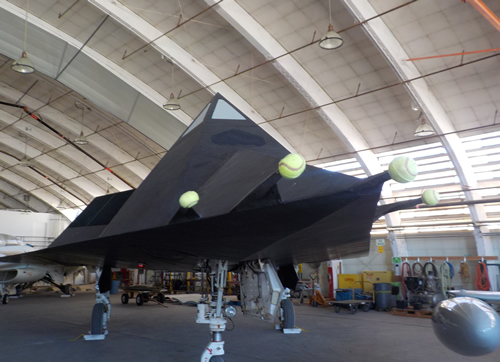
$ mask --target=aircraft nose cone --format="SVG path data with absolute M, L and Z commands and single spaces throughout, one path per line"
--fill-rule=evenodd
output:
M 486 303 L 478 299 L 467 297 L 458 297 L 451 299 L 442 301 L 435 308 L 432 315 L 433 327 L 434 332 L 440 341 L 448 348 L 457 353 L 468 356 L 479 356 L 488 354 L 496 350 L 500 344 L 500 318 L 496 312 Z

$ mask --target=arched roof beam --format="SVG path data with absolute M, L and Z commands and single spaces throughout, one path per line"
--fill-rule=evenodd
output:
M 273 59 L 288 52 L 275 38 L 238 4 L 233 0 L 224 0 L 215 8 L 218 13 L 268 59 Z M 356 152 L 356 158 L 368 175 L 374 175 L 382 171 L 377 159 L 371 151 L 362 151 L 370 148 L 367 142 L 340 108 L 334 104 L 320 109 L 319 113 L 322 118 L 336 133 L 350 150 Z M 292 56 L 288 55 L 277 59 L 272 63 L 290 83 L 309 103 L 313 107 L 334 102 L 331 98 L 322 88 Z M 213 5 L 217 1 L 211 0 L 205 0 L 206 4 Z
M 13 208 L 20 209 L 24 209 L 28 208 L 34 211 L 39 212 L 47 212 L 51 208 L 55 209 L 52 205 L 44 202 L 44 200 L 41 200 L 35 197 L 30 197 L 29 202 L 24 201 L 24 195 L 30 195 L 30 191 L 25 189 L 21 187 L 16 183 L 11 180 L 15 179 L 11 177 L 12 172 L 5 172 L 5 170 L 0 172 L 0 189 L 3 194 L 4 192 L 4 198 L 3 203 L 8 205 L 12 204 Z M 15 200 L 11 202 L 8 199 Z
M 73 195 L 77 193 L 71 189 L 71 193 L 65 189 L 56 185 L 48 179 L 48 178 L 37 172 L 31 167 L 25 167 L 19 166 L 19 160 L 14 157 L 7 154 L 3 152 L 0 152 L 0 161 L 10 169 L 10 167 L 14 167 L 16 170 L 16 174 L 21 175 L 19 174 L 28 176 L 30 180 L 34 180 L 40 189 L 40 187 L 47 189 L 49 188 L 73 205 L 78 208 L 83 208 L 87 205 L 78 198 Z M 83 198 L 82 196 L 79 197 Z
M 175 63 L 194 79 L 204 86 L 215 83 L 220 81 L 220 78 L 207 68 L 199 61 L 175 42 L 166 36 L 163 36 L 152 44 L 160 53 L 175 61 Z M 150 42 L 162 35 L 162 32 L 156 28 L 125 6 L 118 2 L 113 0 L 88 0 L 94 5 L 102 11 L 110 16 L 125 27 L 129 29 L 145 41 Z M 225 83 L 220 83 L 207 88 L 212 93 L 220 93 L 243 112 L 251 117 L 256 123 L 266 122 L 264 118 L 247 102 L 237 93 Z M 290 144 L 270 124 L 264 123 L 260 126 L 291 152 L 296 152 Z
M 71 179 L 71 182 L 83 190 L 84 190 L 93 197 L 101 196 L 105 194 L 105 190 L 104 190 L 83 176 L 79 176 L 78 172 L 72 169 L 61 162 L 46 154 L 42 154 L 39 150 L 33 147 L 26 145 L 24 141 L 10 136 L 4 133 L 0 139 L 0 143 L 1 143 L 23 154 L 26 149 L 26 155 L 28 159 L 36 159 L 36 162 L 48 168 L 58 175 L 62 180 Z M 31 132 L 36 131 L 33 128 Z
M 456 133 L 451 121 L 442 106 L 428 86 L 425 79 L 420 79 L 406 84 L 408 90 L 424 112 L 433 127 L 441 135 L 441 141 L 445 147 L 454 165 L 467 201 L 481 200 L 480 194 L 476 191 L 467 190 L 477 188 L 477 180 L 470 161 L 460 139 Z M 410 58 L 383 20 L 379 17 L 362 25 L 374 43 L 385 56 L 396 71 L 401 79 L 406 80 L 420 77 L 421 74 L 412 62 L 407 62 L 403 60 Z M 360 22 L 378 15 L 368 0 L 341 0 L 358 22 Z M 489 237 L 483 234 L 490 232 L 486 226 L 475 226 L 475 236 L 478 255 L 494 255 L 492 243 Z M 472 221 L 477 223 L 481 220 L 488 220 L 483 204 L 469 204 L 469 208 Z
M 268 59 L 274 59 L 287 52 L 275 38 L 238 4 L 233 0 L 225 0 L 215 8 L 218 13 Z M 333 130 L 350 150 L 356 152 L 355 156 L 367 175 L 373 175 L 383 171 L 376 156 L 369 149 L 369 145 L 345 114 L 336 104 L 321 108 L 318 112 L 322 118 Z M 313 107 L 334 102 L 331 98 L 323 89 L 293 57 L 289 55 L 276 60 L 272 63 L 281 73 L 309 103 Z M 406 253 L 406 245 L 403 238 L 395 236 L 393 232 L 389 232 L 395 255 Z M 395 212 L 385 216 L 386 222 L 390 228 L 401 224 L 399 213 Z M 390 188 L 384 188 L 384 197 L 391 197 Z M 217 1 L 211 0 L 204 0 L 207 4 L 212 5 Z
M 164 110 L 163 106 L 168 100 L 159 93 L 121 67 L 88 46 L 48 23 L 30 14 L 28 21 L 30 25 L 40 30 L 26 39 L 28 43 L 49 40 L 51 41 L 42 48 L 34 44 L 30 47 L 29 55 L 37 71 L 53 78 L 59 75 L 58 81 L 64 84 L 90 100 L 98 106 L 132 126 L 165 148 L 169 148 L 192 121 L 191 117 L 181 110 L 173 112 Z M 9 34 L 9 42 L 0 38 L 0 52 L 14 59 L 18 58 L 22 51 L 23 38 L 18 38 L 16 42 L 12 41 L 12 33 L 24 33 L 24 27 L 26 16 L 26 11 L 6 0 L 0 0 L 0 9 L 22 21 L 0 22 L 0 33 Z M 74 64 L 81 58 L 82 62 L 78 67 L 70 65 L 62 75 L 57 74 L 76 50 L 80 50 L 79 56 L 75 59 Z M 13 32 L 13 27 L 17 27 L 17 32 Z M 120 86 L 119 93 L 115 88 Z M 144 109 L 148 110 L 145 115 Z
M 98 134 L 95 134 L 93 130 L 84 126 L 83 128 L 84 134 L 91 134 L 86 138 L 93 146 L 108 154 L 120 164 L 124 164 L 129 170 L 142 179 L 149 175 L 150 169 L 138 161 L 114 144 Z M 28 95 L 23 96 L 22 103 L 31 109 L 41 109 L 35 113 L 38 113 L 44 118 L 48 119 L 55 123 L 60 127 L 69 131 L 73 134 L 79 134 L 82 126 L 80 122 L 71 118 L 52 107 L 48 106 Z M 103 167 L 80 152 L 77 152 L 73 146 L 60 150 L 65 156 L 80 164 L 85 168 L 93 172 L 98 172 Z M 0 88 L 0 95 L 14 102 L 21 97 L 23 93 L 4 84 Z M 54 136 L 44 131 L 45 137 L 39 140 L 54 148 L 63 146 L 67 143 L 60 138 Z M 106 182 L 120 191 L 130 190 L 130 187 L 116 178 L 108 179 L 111 176 L 106 172 L 104 176 L 98 176 Z M 18 119 L 13 116 L 7 117 L 8 113 L 4 112 L 0 115 L 5 122 L 14 123 Z M 47 144 L 47 138 L 51 141 Z
M 6 193 L 2 191 L 1 192 L 2 187 L 0 186 L 0 204 L 4 206 L 6 208 L 4 209 L 13 210 L 11 209 L 18 210 L 23 210 L 27 208 L 27 206 L 16 199 L 12 197 Z M 2 179 L 1 182 L 5 182 Z M 34 210 L 31 207 L 30 210 Z

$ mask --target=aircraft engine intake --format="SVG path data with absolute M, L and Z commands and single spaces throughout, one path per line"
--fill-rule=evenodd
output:
M 457 353 L 467 356 L 480 356 L 488 354 L 496 350 L 500 344 L 500 318 L 495 310 L 486 303 L 476 298 L 464 297 L 459 297 L 442 301 L 435 307 L 432 317 L 434 332 L 439 340 L 448 348 Z
M 11 284 L 30 282 L 34 280 L 41 279 L 45 276 L 45 270 L 40 268 L 28 267 L 26 268 L 21 268 L 5 270 L 0 271 L 0 284 L 6 283 Z

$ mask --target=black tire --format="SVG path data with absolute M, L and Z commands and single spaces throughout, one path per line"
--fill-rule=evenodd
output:
M 71 293 L 71 285 L 69 284 L 67 284 L 63 286 L 63 290 L 62 290 L 65 295 L 70 295 Z
M 143 295 L 142 294 L 138 294 L 136 298 L 136 304 L 139 306 L 143 305 L 144 303 Z
M 355 314 L 357 313 L 357 309 L 356 306 L 350 306 L 350 312 L 351 314 Z
M 143 301 L 145 303 L 147 303 L 149 300 L 149 294 L 147 293 L 142 293 Z
M 122 304 L 128 304 L 129 300 L 129 295 L 125 293 L 123 295 L 122 293 L 121 300 Z
M 90 334 L 93 335 L 100 335 L 104 334 L 103 319 L 105 317 L 104 315 L 106 311 L 105 305 L 101 303 L 99 303 L 94 305 L 92 314 L 91 329 Z
M 340 306 L 335 306 L 335 311 L 336 313 L 340 313 L 341 309 Z
M 222 356 L 214 356 L 210 358 L 210 362 L 224 362 L 224 360 Z
M 290 329 L 295 327 L 295 316 L 293 302 L 289 299 L 284 299 L 281 301 L 280 316 L 280 325 L 282 329 Z
M 364 306 L 363 304 L 362 310 L 365 312 L 369 312 L 370 308 L 370 305 L 369 304 L 365 304 Z
M 165 295 L 161 293 L 159 293 L 157 297 L 157 301 L 162 304 L 165 302 Z
M 2 304 L 8 304 L 9 302 L 9 295 L 5 294 L 2 298 Z

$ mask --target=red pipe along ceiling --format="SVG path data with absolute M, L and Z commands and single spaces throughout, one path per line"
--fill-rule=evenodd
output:
M 500 30 L 500 19 L 484 4 L 482 0 L 462 0 L 463 3 L 469 3 L 477 9 L 499 32 Z M 493 48 L 489 49 L 473 51 L 457 53 L 440 55 L 431 56 L 416 58 L 411 58 L 405 61 L 412 61 L 430 59 L 446 57 L 455 56 L 461 56 L 465 55 L 478 53 L 499 51 L 500 48 Z
M 461 1 L 469 3 L 473 6 L 499 31 L 500 31 L 500 19 L 484 4 L 482 0 L 463 0 Z

